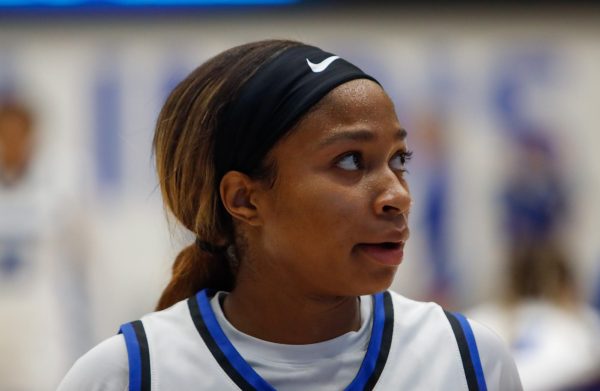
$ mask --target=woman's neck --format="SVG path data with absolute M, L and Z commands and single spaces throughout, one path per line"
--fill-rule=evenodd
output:
M 226 297 L 223 310 L 226 317 L 235 328 L 244 333 L 266 341 L 284 344 L 308 344 L 322 342 L 350 332 L 359 330 L 361 324 L 359 298 L 352 296 L 347 297 L 325 296 L 320 296 L 300 291 L 289 285 L 242 279 L 238 279 L 236 286 L 232 292 Z

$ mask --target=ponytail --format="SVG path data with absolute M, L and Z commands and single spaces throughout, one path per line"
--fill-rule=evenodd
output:
M 198 244 L 194 243 L 181 251 L 176 258 L 172 267 L 172 276 L 169 283 L 160 296 L 156 309 L 158 311 L 169 307 L 176 303 L 193 295 L 200 290 L 206 288 L 211 288 L 219 290 L 231 290 L 234 278 L 230 268 L 228 260 L 224 252 L 216 253 L 211 253 L 201 250 Z
M 242 45 L 228 50 L 205 62 L 178 84 L 168 97 L 158 117 L 153 143 L 160 189 L 166 207 L 181 224 L 198 238 L 197 242 L 183 249 L 174 261 L 171 280 L 160 296 L 156 309 L 161 310 L 189 297 L 205 287 L 228 291 L 233 288 L 238 259 L 220 246 L 237 246 L 231 217 L 221 205 L 219 193 L 219 179 L 215 167 L 215 140 L 219 127 L 223 122 L 224 110 L 239 93 L 246 80 L 263 64 L 276 53 L 288 47 L 297 46 L 298 42 L 269 40 Z

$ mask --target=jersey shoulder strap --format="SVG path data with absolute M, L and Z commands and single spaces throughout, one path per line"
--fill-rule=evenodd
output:
M 151 391 L 151 379 L 150 362 L 148 342 L 142 321 L 136 320 L 122 325 L 119 330 L 119 334 L 123 334 L 125 339 L 128 357 L 129 369 L 129 391 Z
M 469 391 L 487 391 L 485 379 L 474 335 L 468 320 L 460 313 L 444 311 L 447 318 L 455 335 L 461 357 Z

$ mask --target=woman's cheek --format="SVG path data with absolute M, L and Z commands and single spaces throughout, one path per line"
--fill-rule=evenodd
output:
M 351 229 L 356 225 L 356 221 L 362 219 L 363 214 L 360 212 L 365 208 L 361 206 L 361 202 L 356 198 L 352 192 L 344 191 L 346 192 L 332 192 L 321 198 L 317 204 L 318 206 L 318 213 L 323 220 L 327 220 L 328 223 L 336 225 L 336 229 L 340 232 Z

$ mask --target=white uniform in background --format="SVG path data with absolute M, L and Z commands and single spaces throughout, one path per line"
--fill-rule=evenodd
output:
M 85 300 L 81 288 L 81 261 L 79 248 L 82 244 L 78 229 L 72 226 L 76 204 L 64 199 L 61 193 L 54 189 L 42 170 L 29 172 L 19 182 L 9 186 L 0 182 L 0 391 L 47 391 L 55 388 L 76 354 L 81 350 L 87 324 L 80 310 L 86 307 L 78 301 Z
M 122 333 L 103 342 L 80 359 L 62 382 L 59 391 L 86 390 L 90 391 L 245 390 L 279 390 L 288 391 L 311 390 L 440 390 L 465 391 L 469 390 L 520 391 L 521 386 L 513 360 L 499 338 L 485 327 L 456 314 L 447 314 L 437 304 L 415 302 L 392 292 L 361 297 L 361 329 L 321 343 L 305 345 L 283 345 L 260 340 L 237 331 L 226 319 L 220 307 L 226 292 L 211 293 L 205 289 L 189 300 L 184 300 L 165 310 L 147 315 L 140 320 L 121 326 Z
M 497 332 L 510 346 L 525 390 L 538 391 L 561 390 L 586 385 L 586 390 L 600 389 L 600 349 L 600 316 L 592 309 L 583 305 L 578 308 L 566 309 L 542 300 L 527 300 L 510 310 L 505 306 L 494 304 L 487 304 L 474 308 L 468 312 L 470 317 L 487 325 Z M 596 384 L 597 389 L 589 385 Z

